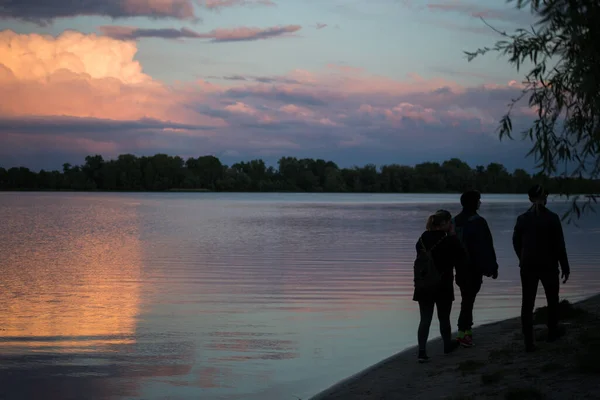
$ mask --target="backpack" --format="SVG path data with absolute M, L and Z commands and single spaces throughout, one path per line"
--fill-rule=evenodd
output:
M 421 246 L 413 265 L 414 279 L 415 290 L 419 291 L 434 292 L 439 288 L 443 274 L 438 270 L 435 264 L 432 253 L 433 249 L 446 238 L 445 234 L 437 243 L 428 250 L 424 244 L 422 238 L 418 239 Z
M 482 216 L 476 214 L 469 217 L 465 223 L 461 226 L 457 226 L 456 223 L 455 218 L 451 218 L 455 233 L 463 247 L 469 264 L 477 267 L 483 275 L 489 277 L 493 275 L 495 271 L 496 264 L 487 250 L 484 247 L 488 245 L 482 241 L 482 237 L 474 228 L 473 222 Z

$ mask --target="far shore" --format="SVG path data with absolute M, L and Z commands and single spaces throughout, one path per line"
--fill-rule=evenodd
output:
M 19 189 L 0 189 L 0 193 L 21 193 L 25 192 L 36 193 L 126 193 L 200 193 L 223 194 L 318 194 L 341 195 L 460 195 L 461 192 L 454 191 L 410 192 L 385 192 L 381 191 L 377 192 L 331 191 L 287 191 L 283 190 L 263 191 L 228 191 L 214 190 L 199 188 L 174 188 L 162 190 L 132 189 L 117 189 L 113 190 L 97 189 L 34 189 L 23 188 Z M 485 192 L 484 195 L 521 196 L 524 202 L 528 201 L 525 193 L 499 192 Z M 582 193 L 580 194 L 572 193 L 568 195 L 557 193 L 550 197 L 558 197 L 567 200 L 571 199 L 577 196 L 593 196 L 600 197 L 600 193 L 591 195 Z
M 255 193 L 259 194 L 280 193 L 315 194 L 366 194 L 370 195 L 377 194 L 394 194 L 398 195 L 405 194 L 409 195 L 422 194 L 432 195 L 443 194 L 461 194 L 457 191 L 427 192 L 380 192 L 328 191 L 295 191 L 291 190 L 253 191 L 234 191 L 214 190 L 199 188 L 174 188 L 162 190 L 134 189 L 116 189 L 112 190 L 102 189 L 33 189 L 23 188 L 19 189 L 0 190 L 0 193 L 5 192 L 72 192 L 95 193 L 158 193 L 181 192 L 216 193 Z M 486 194 L 505 195 L 523 195 L 520 193 L 494 193 L 490 192 Z
M 421 399 L 436 399 L 459 400 L 484 399 L 524 400 L 535 399 L 600 399 L 600 385 L 597 380 L 600 375 L 600 293 L 575 304 L 561 301 L 561 321 L 567 332 L 565 336 L 555 343 L 546 343 L 545 307 L 536 310 L 536 338 L 538 350 L 533 353 L 525 353 L 519 317 L 484 325 L 474 328 L 475 347 L 467 349 L 461 348 L 449 355 L 443 355 L 441 338 L 431 340 L 428 345 L 428 352 L 432 360 L 425 364 L 418 364 L 416 359 L 417 347 L 413 347 L 396 354 L 340 382 L 311 398 L 310 400 Z M 545 302 L 542 290 L 538 294 L 538 304 Z

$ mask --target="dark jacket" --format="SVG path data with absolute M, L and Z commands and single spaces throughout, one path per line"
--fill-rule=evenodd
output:
M 541 206 L 532 206 L 528 211 L 518 216 L 513 234 L 513 246 L 516 254 L 520 261 L 519 266 L 523 269 L 527 269 L 541 271 L 554 271 L 558 272 L 558 264 L 560 263 L 561 270 L 566 273 L 570 271 L 562 227 L 559 216 L 545 207 Z
M 467 251 L 468 257 L 467 268 L 465 277 L 475 281 L 482 282 L 484 268 L 493 274 L 498 272 L 498 265 L 492 235 L 487 221 L 475 211 L 470 211 L 464 210 L 454 217 L 454 221 L 455 229 L 469 223 L 470 225 L 469 229 L 472 233 L 469 240 L 466 236 L 463 239 L 463 244 Z M 467 221 L 474 216 L 476 216 L 471 221 Z
M 442 274 L 441 290 L 439 290 L 433 298 L 430 294 L 420 293 L 415 289 L 413 297 L 413 301 L 433 300 L 450 302 L 454 301 L 454 268 L 458 276 L 464 272 L 465 253 L 458 239 L 453 235 L 449 235 L 443 231 L 425 231 L 420 237 L 423 241 L 424 245 L 428 249 L 438 243 L 432 252 L 433 259 L 436 267 Z M 417 255 L 422 247 L 418 240 L 415 247 Z M 446 236 L 441 242 L 439 240 Z

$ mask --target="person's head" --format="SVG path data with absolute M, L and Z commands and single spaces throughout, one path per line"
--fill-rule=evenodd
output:
M 529 199 L 532 203 L 537 204 L 546 205 L 547 201 L 548 193 L 543 186 L 537 184 L 533 186 L 528 190 L 528 193 Z
M 479 209 L 481 196 L 480 192 L 476 190 L 471 190 L 464 192 L 461 196 L 460 201 L 463 208 L 468 211 L 476 211 Z
M 438 230 L 449 231 L 451 227 L 451 217 L 452 219 L 451 213 L 446 210 L 440 209 L 436 213 L 429 216 L 427 220 L 426 226 L 426 230 L 431 231 Z

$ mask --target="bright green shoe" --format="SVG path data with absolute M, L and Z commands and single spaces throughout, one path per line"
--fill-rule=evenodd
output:
M 458 337 L 457 340 L 460 345 L 465 348 L 472 347 L 472 341 L 470 333 L 472 331 L 469 330 L 465 331 L 459 331 Z

